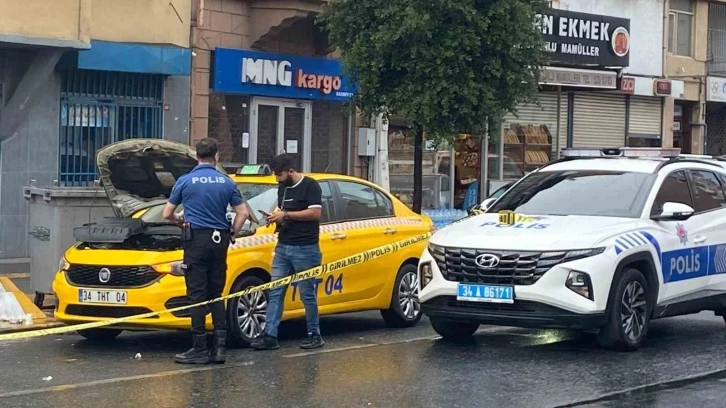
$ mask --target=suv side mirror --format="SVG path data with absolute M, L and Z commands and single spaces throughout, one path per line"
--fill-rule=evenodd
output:
M 677 220 L 680 221 L 689 219 L 695 211 L 693 208 L 685 204 L 672 202 L 666 202 L 663 206 L 663 208 L 660 215 L 656 215 L 650 218 L 657 221 Z
M 490 205 L 491 206 L 497 199 L 498 198 L 491 197 L 486 199 L 480 204 L 480 206 L 481 210 L 486 211 Z

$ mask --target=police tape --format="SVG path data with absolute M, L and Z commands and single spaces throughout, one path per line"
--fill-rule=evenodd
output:
M 141 319 L 151 318 L 164 314 L 182 311 L 237 297 L 245 296 L 253 293 L 277 288 L 289 285 L 292 283 L 313 278 L 373 260 L 396 252 L 416 244 L 429 238 L 434 233 L 430 232 L 368 250 L 291 275 L 287 277 L 256 286 L 246 288 L 240 291 L 199 303 L 158 311 L 100 321 L 29 331 L 4 334 L 0 334 L 0 341 L 22 339 L 57 334 L 61 334 L 89 329 L 116 325 Z M 468 217 L 456 221 L 461 222 Z

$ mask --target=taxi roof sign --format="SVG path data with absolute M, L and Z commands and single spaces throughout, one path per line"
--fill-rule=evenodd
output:
M 654 148 L 628 147 L 610 148 L 588 147 L 578 147 L 576 148 L 563 148 L 561 152 L 561 156 L 566 157 L 652 157 L 671 158 L 680 156 L 680 148 Z
M 264 176 L 271 175 L 272 171 L 268 164 L 250 164 L 248 165 L 244 165 L 236 171 L 236 175 L 255 175 Z

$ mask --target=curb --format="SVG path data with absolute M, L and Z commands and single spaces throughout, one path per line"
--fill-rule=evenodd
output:
M 656 382 L 607 393 L 591 398 L 556 406 L 553 408 L 566 408 L 583 407 L 601 402 L 612 401 L 616 401 L 625 397 L 639 394 L 643 394 L 654 391 L 666 389 L 674 389 L 684 387 L 702 381 L 726 376 L 726 369 L 719 369 L 674 379 Z
M 24 325 L 20 324 L 16 325 L 9 325 L 8 327 L 4 327 L 0 326 L 0 334 L 6 334 L 22 332 L 37 330 L 41 329 L 45 329 L 57 327 L 64 326 L 64 324 L 55 320 L 51 318 L 47 318 L 47 322 L 29 325 Z
M 23 279 L 28 278 L 30 277 L 30 273 L 6 273 L 4 274 L 0 273 L 0 278 L 15 279 Z

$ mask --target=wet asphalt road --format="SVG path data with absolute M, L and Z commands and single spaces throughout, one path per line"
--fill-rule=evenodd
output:
M 0 343 L 0 407 L 155 407 L 435 407 L 559 407 L 563 406 L 602 407 L 726 407 L 726 375 L 717 372 L 726 369 L 726 323 L 710 313 L 653 322 L 647 346 L 635 353 L 617 353 L 601 350 L 591 336 L 568 332 L 483 327 L 470 344 L 451 344 L 440 341 L 425 319 L 414 329 L 387 330 L 378 313 L 361 313 L 322 318 L 322 327 L 327 343 L 324 350 L 305 353 L 297 347 L 305 330 L 303 321 L 284 323 L 278 352 L 230 351 L 227 365 L 196 367 L 174 365 L 171 356 L 190 347 L 188 334 L 174 332 L 126 333 L 113 342 L 94 345 L 74 334 Z

